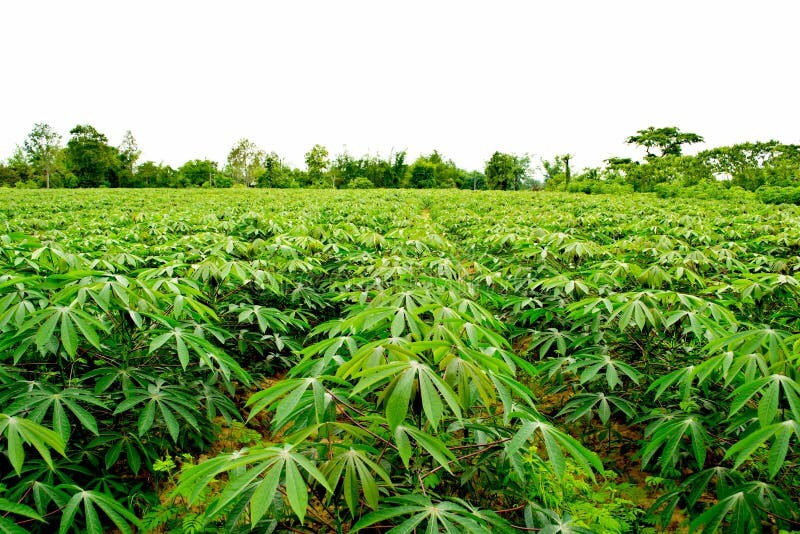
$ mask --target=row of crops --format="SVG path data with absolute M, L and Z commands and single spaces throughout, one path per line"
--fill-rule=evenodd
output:
M 800 361 L 800 210 L 793 206 L 541 193 L 448 191 L 3 191 L 0 216 L 0 532 L 271 532 L 518 532 L 639 532 L 673 530 L 800 531 L 800 387 L 797 380 Z

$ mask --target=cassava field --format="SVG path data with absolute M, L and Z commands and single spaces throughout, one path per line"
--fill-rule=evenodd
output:
M 738 201 L 662 199 L 650 195 L 594 196 L 526 192 L 241 190 L 0 191 L 0 531 L 5 532 L 466 532 L 799 531 L 800 523 L 800 334 L 800 207 Z

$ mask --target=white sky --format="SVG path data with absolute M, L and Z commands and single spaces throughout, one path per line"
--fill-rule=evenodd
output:
M 407 149 L 411 157 L 437 149 L 465 169 L 481 169 L 494 150 L 547 157 L 571 151 L 577 166 L 598 165 L 611 155 L 640 156 L 623 139 L 646 126 L 674 126 L 703 135 L 710 146 L 773 138 L 789 143 L 800 143 L 800 1 L 500 1 L 212 1 L 12 1 L 0 1 L 0 159 L 8 158 L 36 122 L 47 122 L 68 138 L 68 131 L 77 124 L 90 123 L 117 145 L 130 128 L 143 151 L 142 158 L 178 166 L 192 158 L 209 158 L 223 163 L 235 140 L 244 137 L 302 167 L 304 153 L 315 143 L 326 145 L 332 155 L 346 148 L 352 155 Z

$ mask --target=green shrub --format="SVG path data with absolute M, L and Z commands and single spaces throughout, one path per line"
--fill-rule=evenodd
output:
M 347 183 L 347 189 L 369 189 L 374 188 L 373 182 L 367 178 L 359 176 L 351 180 Z
M 769 204 L 791 204 L 800 205 L 800 187 L 779 187 L 761 186 L 756 192 L 757 198 L 763 202 Z

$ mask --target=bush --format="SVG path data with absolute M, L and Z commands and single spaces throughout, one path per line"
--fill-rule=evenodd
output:
M 579 180 L 570 183 L 567 190 L 572 193 L 599 194 L 628 194 L 633 193 L 633 185 L 625 185 L 618 183 L 599 180 Z
M 365 177 L 357 177 L 347 182 L 347 189 L 370 189 L 375 187 L 372 181 Z
M 753 194 L 737 186 L 730 186 L 730 184 L 723 182 L 704 181 L 692 186 L 683 186 L 678 183 L 662 183 L 654 185 L 654 191 L 659 198 L 675 198 L 677 197 L 710 200 L 719 200 L 734 201 L 741 200 L 745 197 L 752 198 Z
M 761 186 L 756 192 L 756 197 L 763 202 L 769 204 L 791 204 L 800 205 L 800 187 L 777 187 Z
M 35 181 L 31 179 L 27 180 L 21 180 L 15 183 L 14 187 L 21 189 L 36 189 L 40 188 L 39 184 Z

